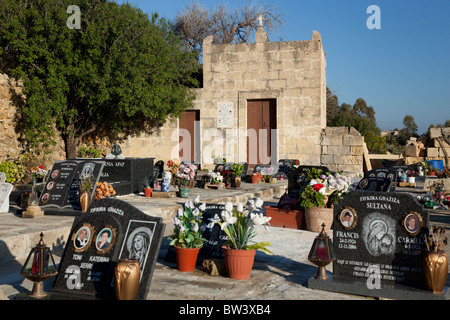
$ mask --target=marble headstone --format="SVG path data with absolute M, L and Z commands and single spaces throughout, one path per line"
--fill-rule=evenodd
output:
M 4 172 L 0 172 L 0 213 L 5 213 L 9 211 L 9 197 L 13 189 L 13 185 L 10 183 L 6 182 L 6 175 Z

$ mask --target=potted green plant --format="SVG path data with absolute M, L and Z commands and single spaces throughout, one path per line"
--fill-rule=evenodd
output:
M 151 176 L 149 177 L 144 178 L 144 182 L 143 186 L 144 194 L 145 197 L 151 197 L 152 193 L 153 190 L 152 185 L 154 178 Z
M 260 250 L 265 253 L 270 255 L 274 254 L 265 247 L 272 244 L 269 242 L 264 242 L 254 243 L 253 240 L 256 234 L 254 225 L 267 225 L 271 218 L 265 216 L 261 213 L 257 213 L 263 204 L 262 200 L 258 198 L 249 201 L 246 209 L 241 202 L 235 208 L 230 201 L 225 204 L 225 209 L 221 215 L 222 221 L 218 222 L 224 232 L 225 232 L 229 239 L 222 248 L 224 253 L 225 264 L 230 278 L 237 279 L 248 279 L 252 270 L 256 250 Z
M 201 226 L 203 213 L 206 208 L 206 205 L 200 203 L 200 197 L 198 196 L 192 201 L 187 201 L 184 205 L 183 209 L 178 209 L 177 216 L 173 218 L 174 229 L 173 234 L 168 238 L 171 240 L 170 245 L 174 246 L 176 255 L 177 265 L 177 269 L 181 271 L 190 272 L 194 270 L 200 248 L 202 247 L 205 240 L 202 236 L 202 230 Z

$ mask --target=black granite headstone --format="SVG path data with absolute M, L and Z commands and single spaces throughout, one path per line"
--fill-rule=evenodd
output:
M 205 259 L 216 258 L 223 258 L 223 252 L 222 247 L 229 238 L 223 230 L 222 232 L 220 225 L 216 222 L 221 221 L 221 212 L 226 209 L 224 204 L 206 204 L 206 208 L 202 216 L 202 229 L 204 229 L 202 236 L 206 240 L 199 252 L 197 260 L 197 264 L 201 264 Z M 173 246 L 170 246 L 166 255 L 165 260 L 171 262 L 176 262 L 175 250 Z
M 123 159 L 100 159 L 97 161 L 103 161 L 105 165 L 102 174 L 100 178 L 100 182 L 107 182 L 113 187 L 117 195 L 127 195 L 127 194 L 143 192 L 145 180 L 151 177 L 154 179 L 154 158 L 127 158 Z
M 162 218 L 149 216 L 126 202 L 115 199 L 102 199 L 93 202 L 86 213 L 81 216 L 75 218 L 61 261 L 58 274 L 55 280 L 51 293 L 53 299 L 115 299 L 114 278 L 114 269 L 119 259 L 135 259 L 139 262 L 141 273 L 139 292 L 136 299 L 140 300 L 146 298 L 164 233 L 165 226 L 162 222 Z M 104 238 L 107 242 L 102 243 L 102 234 Z
M 392 185 L 396 183 L 389 178 L 385 177 L 365 177 L 360 180 L 356 187 L 356 190 L 367 191 L 373 191 L 388 192 L 392 189 Z
M 92 174 L 97 182 L 98 181 L 104 165 L 102 162 L 92 161 L 68 160 L 70 161 L 57 161 L 54 163 L 40 197 L 39 202 L 39 206 L 44 209 L 51 208 L 76 210 L 80 210 L 79 194 L 80 176 L 87 174 Z M 96 188 L 92 189 L 91 195 L 92 199 Z
M 349 280 L 366 281 L 370 278 L 378 279 L 381 285 L 403 284 L 420 288 L 424 287 L 424 279 L 421 266 L 421 251 L 425 249 L 424 234 L 428 233 L 429 223 L 429 215 L 412 195 L 401 193 L 368 192 L 352 191 L 334 207 L 333 242 L 336 259 L 333 263 L 333 279 L 343 278 Z
M 397 174 L 398 176 L 398 174 L 396 170 L 388 168 L 375 168 L 377 169 L 370 170 L 365 176 L 365 178 L 372 178 L 376 177 L 383 178 L 388 178 L 392 181 L 390 190 L 387 191 L 391 192 L 395 191 L 395 189 L 396 183 L 398 179 Z

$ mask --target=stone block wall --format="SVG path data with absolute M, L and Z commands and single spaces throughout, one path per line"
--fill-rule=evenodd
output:
M 277 159 L 289 158 L 298 159 L 303 163 L 315 165 L 319 163 L 321 154 L 320 139 L 321 131 L 326 125 L 326 61 L 320 34 L 314 31 L 310 41 L 268 42 L 264 31 L 261 27 L 256 34 L 256 42 L 230 45 L 214 45 L 212 36 L 205 38 L 203 47 L 204 87 L 197 91 L 198 95 L 194 108 L 200 110 L 203 132 L 209 129 L 217 129 L 217 105 L 221 102 L 230 102 L 233 106 L 233 125 L 231 129 L 220 129 L 222 138 L 234 130 L 233 148 L 228 141 L 223 142 L 223 155 L 234 162 L 247 161 L 247 100 L 276 99 Z M 212 142 L 206 134 L 201 142 L 202 150 Z M 221 150 L 215 150 L 216 154 Z
M 23 147 L 19 139 L 19 135 L 15 129 L 15 120 L 17 108 L 12 101 L 12 93 L 20 94 L 22 88 L 21 84 L 14 79 L 10 78 L 8 75 L 0 73 L 0 163 L 9 157 L 15 158 L 24 151 Z M 60 138 L 56 138 L 56 146 L 51 147 L 48 161 L 51 162 L 55 160 L 65 159 L 65 148 L 64 141 Z
M 16 112 L 16 108 L 12 105 L 11 98 L 11 90 L 17 90 L 19 93 L 20 87 L 13 79 L 11 79 L 5 74 L 0 74 L 0 162 L 4 160 L 8 155 L 21 152 L 22 148 L 18 140 L 18 135 L 15 131 L 14 119 Z
M 327 127 L 322 131 L 321 140 L 321 165 L 326 166 L 332 171 L 341 171 L 351 176 L 363 176 L 364 146 L 364 138 L 355 128 L 341 127 Z

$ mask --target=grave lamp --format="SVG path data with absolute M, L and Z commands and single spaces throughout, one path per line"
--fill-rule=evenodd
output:
M 335 254 L 333 249 L 333 245 L 331 240 L 328 236 L 324 229 L 326 224 L 322 224 L 322 230 L 319 234 L 315 239 L 311 248 L 310 252 L 307 259 L 319 267 L 315 278 L 321 280 L 328 280 L 329 278 L 327 275 L 325 267 L 330 263 L 335 260 Z
M 24 277 L 29 280 L 34 282 L 31 294 L 29 296 L 32 298 L 40 299 L 46 297 L 46 294 L 43 290 L 43 282 L 49 279 L 54 276 L 58 273 L 52 254 L 49 248 L 50 247 L 46 247 L 43 241 L 43 233 L 40 234 L 40 241 L 36 247 L 32 248 L 20 273 Z

